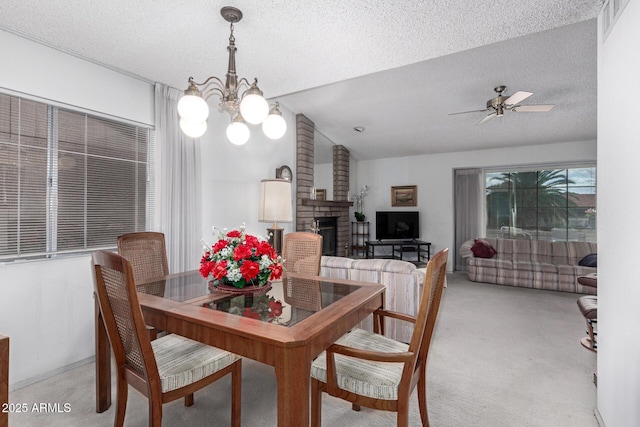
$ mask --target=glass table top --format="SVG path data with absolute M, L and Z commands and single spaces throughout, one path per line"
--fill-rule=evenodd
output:
M 149 293 L 176 301 L 189 302 L 215 310 L 223 311 L 235 315 L 252 318 L 265 322 L 287 326 L 292 326 L 346 296 L 360 289 L 359 285 L 353 284 L 334 283 L 330 278 L 315 279 L 291 276 L 271 283 L 271 288 L 266 291 L 261 290 L 255 293 L 239 294 L 225 293 L 214 287 L 196 271 L 188 274 L 177 275 L 136 286 L 139 292 Z

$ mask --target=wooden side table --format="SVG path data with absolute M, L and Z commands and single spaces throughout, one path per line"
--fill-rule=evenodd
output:
M 9 360 L 9 337 L 4 335 L 0 334 L 0 407 L 5 409 L 5 405 L 9 403 Z M 0 411 L 0 427 L 8 427 L 8 411 Z

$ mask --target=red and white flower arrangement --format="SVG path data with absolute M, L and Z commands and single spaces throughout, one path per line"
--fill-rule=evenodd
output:
M 243 288 L 248 285 L 263 286 L 270 280 L 277 280 L 282 276 L 283 268 L 282 259 L 264 237 L 253 236 L 245 232 L 245 225 L 231 231 L 221 230 L 213 226 L 213 233 L 218 235 L 218 241 L 210 247 L 204 244 L 205 252 L 201 259 L 199 272 L 205 278 L 212 277 L 216 285 L 221 282 L 239 288 Z

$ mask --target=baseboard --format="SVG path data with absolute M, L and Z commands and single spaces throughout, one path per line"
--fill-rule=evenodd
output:
M 81 366 L 91 363 L 95 362 L 95 356 L 90 357 L 62 367 L 52 371 L 47 372 L 42 374 L 16 383 L 10 384 L 9 391 L 11 392 L 36 383 L 47 379 L 54 376 L 74 369 Z

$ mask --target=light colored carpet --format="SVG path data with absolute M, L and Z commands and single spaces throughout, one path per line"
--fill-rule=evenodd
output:
M 585 333 L 585 326 L 576 304 L 579 295 L 517 288 L 468 282 L 464 273 L 449 274 L 428 365 L 428 405 L 431 424 L 436 427 L 482 426 L 503 427 L 571 426 L 588 427 L 598 425 L 594 415 L 596 388 L 592 381 L 596 365 L 596 355 L 580 346 L 579 340 Z M 116 403 L 104 414 L 95 414 L 94 363 L 73 370 L 10 393 L 11 403 L 27 403 L 28 413 L 11 413 L 9 419 L 10 426 L 112 426 Z M 275 376 L 272 368 L 248 359 L 243 359 L 242 426 L 276 426 L 276 397 Z M 230 382 L 225 379 L 196 394 L 194 407 L 185 408 L 181 400 L 163 406 L 163 426 L 230 425 Z M 395 414 L 363 408 L 361 412 L 353 412 L 349 404 L 325 395 L 323 402 L 323 426 L 371 427 L 395 425 Z M 147 400 L 130 387 L 125 426 L 147 426 Z M 31 411 L 34 403 L 60 404 L 60 411 L 68 402 L 69 412 L 40 413 Z M 420 426 L 420 421 L 415 391 L 411 403 L 411 426 Z

